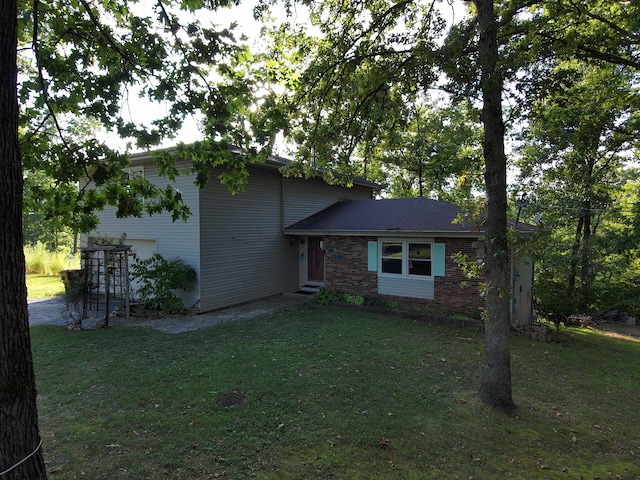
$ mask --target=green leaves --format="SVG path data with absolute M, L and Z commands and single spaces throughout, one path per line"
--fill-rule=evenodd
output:
M 541 21 L 538 35 L 547 40 L 557 52 L 595 62 L 605 62 L 634 68 L 637 72 L 640 66 L 640 50 L 637 45 L 640 32 L 640 6 L 637 1 L 623 2 L 612 2 L 604 0 L 589 0 L 585 2 L 577 2 L 566 0 L 545 2 L 543 11 L 539 18 Z
M 136 256 L 132 265 L 132 278 L 141 283 L 136 292 L 143 307 L 161 310 L 168 312 L 177 312 L 184 311 L 184 305 L 176 290 L 187 292 L 191 290 L 196 279 L 196 273 L 194 269 L 178 257 L 168 260 L 156 253 L 151 258 L 141 259 Z
M 637 142 L 637 122 L 640 98 L 634 86 L 634 73 L 614 65 L 594 65 L 578 60 L 557 59 L 546 75 L 536 80 L 538 89 L 530 107 L 529 128 L 525 131 L 520 164 L 522 182 L 529 184 L 538 200 L 536 205 L 545 212 L 543 227 L 540 232 L 538 290 L 539 299 L 544 309 L 567 312 L 614 308 L 624 299 L 637 297 L 636 285 L 620 280 L 630 275 L 637 275 L 636 248 L 622 240 L 631 232 L 620 225 L 634 220 L 633 208 L 622 206 L 619 192 L 637 178 L 637 172 L 628 168 Z
M 386 170 L 399 173 L 381 181 L 389 181 L 388 193 L 397 197 L 429 196 L 460 204 L 471 199 L 474 193 L 482 189 L 482 174 L 483 160 L 480 148 L 481 138 L 481 130 L 475 119 L 479 113 L 468 103 L 461 103 L 457 105 L 415 107 L 414 112 L 408 112 L 407 124 L 403 132 L 390 132 L 377 147 L 368 154 L 370 160 L 384 165 Z
M 363 172 L 361 149 L 380 141 L 386 132 L 398 131 L 407 115 L 407 104 L 431 87 L 437 79 L 430 61 L 434 57 L 435 39 L 442 27 L 438 14 L 430 5 L 402 1 L 395 4 L 383 1 L 341 2 L 331 1 L 309 5 L 313 30 L 319 33 L 314 39 L 307 35 L 308 26 L 297 27 L 291 24 L 273 33 L 274 60 L 268 64 L 274 76 L 278 66 L 283 66 L 285 85 L 297 88 L 291 96 L 285 98 L 285 113 L 290 119 L 290 138 L 300 146 L 297 157 L 309 175 L 317 167 L 326 167 L 326 171 L 332 170 L 348 179 Z M 285 67 L 298 64 L 304 72 L 295 76 Z

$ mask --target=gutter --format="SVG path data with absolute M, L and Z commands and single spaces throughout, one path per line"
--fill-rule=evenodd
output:
M 288 235 L 311 236 L 321 236 L 325 235 L 330 236 L 357 236 L 362 237 L 366 236 L 389 237 L 408 236 L 430 238 L 434 237 L 453 238 L 476 238 L 484 236 L 484 231 L 472 232 L 444 231 L 418 231 L 396 230 L 387 230 L 383 231 L 373 230 L 336 230 L 290 229 L 285 229 L 284 233 Z

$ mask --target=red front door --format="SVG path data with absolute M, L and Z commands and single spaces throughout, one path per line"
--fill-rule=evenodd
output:
M 319 282 L 324 282 L 324 270 L 325 260 L 324 243 L 322 237 L 308 237 L 308 281 Z

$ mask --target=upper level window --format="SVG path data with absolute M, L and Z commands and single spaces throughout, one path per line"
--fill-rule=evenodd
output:
M 123 175 L 124 173 L 126 179 L 132 179 L 136 177 L 140 177 L 144 178 L 144 166 L 135 166 L 137 167 L 132 167 L 124 168 L 123 171 Z
M 132 180 L 135 178 L 140 178 L 144 179 L 144 166 L 138 166 L 134 167 L 123 168 L 123 175 L 126 181 Z M 145 200 L 143 195 L 138 193 L 136 197 L 140 202 L 144 204 Z M 127 190 L 130 194 L 131 190 L 128 185 Z
M 432 276 L 432 244 L 429 242 L 413 240 L 382 240 L 380 243 L 380 272 L 383 274 L 389 274 L 407 276 Z

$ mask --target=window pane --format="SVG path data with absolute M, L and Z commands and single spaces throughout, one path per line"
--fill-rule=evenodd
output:
M 413 243 L 409 243 L 409 258 L 416 259 L 431 259 L 431 244 Z
M 382 258 L 382 273 L 402 274 L 402 259 L 397 259 L 393 258 L 391 259 L 387 258 Z
M 402 242 L 382 242 L 382 257 L 391 257 L 402 258 Z
M 408 270 L 410 275 L 431 276 L 431 244 L 427 243 L 409 243 L 409 266 Z
M 382 242 L 381 254 L 382 258 L 382 273 L 402 274 L 402 261 L 403 257 L 402 246 L 403 246 L 402 242 Z
M 414 259 L 409 261 L 409 275 L 414 275 L 431 276 L 431 261 L 417 260 Z

